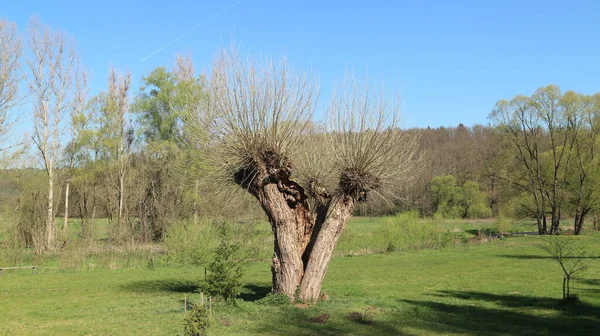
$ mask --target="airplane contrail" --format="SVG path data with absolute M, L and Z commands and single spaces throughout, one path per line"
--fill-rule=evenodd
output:
M 184 37 L 198 28 L 216 17 L 222 14 L 244 1 L 245 0 L 238 0 L 238 1 L 229 6 L 222 10 L 214 14 L 201 22 L 195 26 L 158 49 L 140 60 L 143 62 L 149 58 L 153 56 L 167 47 L 177 41 Z

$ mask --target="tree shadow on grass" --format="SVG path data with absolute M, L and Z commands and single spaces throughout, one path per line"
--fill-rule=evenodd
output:
M 199 283 L 195 281 L 174 279 L 160 279 L 156 280 L 147 280 L 131 282 L 120 286 L 123 289 L 131 291 L 143 293 L 154 292 L 166 292 L 187 293 L 191 293 L 196 292 L 199 287 Z
M 263 298 L 267 296 L 271 291 L 271 286 L 267 284 L 247 284 L 242 287 L 241 291 L 239 298 L 244 301 L 253 302 Z
M 399 329 L 399 324 L 392 320 L 380 321 L 374 321 L 368 324 L 353 322 L 349 320 L 344 316 L 337 315 L 332 317 L 327 321 L 323 323 L 316 323 L 312 318 L 319 315 L 329 313 L 326 308 L 313 308 L 301 309 L 294 306 L 281 307 L 276 313 L 265 319 L 261 319 L 261 324 L 256 326 L 252 332 L 258 334 L 281 335 L 323 335 L 327 336 L 348 335 L 381 336 L 389 335 L 404 336 L 410 336 Z
M 461 333 L 475 335 L 595 335 L 600 325 L 600 307 L 583 303 L 571 306 L 561 306 L 558 299 L 515 295 L 501 295 L 477 292 L 442 291 L 432 295 L 438 299 L 457 299 L 470 301 L 465 303 L 430 301 L 400 300 L 413 306 L 414 318 L 410 319 L 412 326 L 432 332 L 449 333 Z M 491 303 L 498 307 L 490 307 Z
M 547 259 L 554 260 L 555 258 L 551 256 L 547 255 L 497 255 L 497 257 L 513 259 L 534 260 L 538 260 Z M 580 257 L 572 256 L 564 256 L 563 259 L 596 259 L 600 258 L 600 256 L 578 256 Z
M 600 294 L 600 279 L 594 279 L 576 278 L 572 278 L 573 286 L 572 291 L 577 294 L 581 293 L 582 294 L 590 294 L 588 293 L 596 294 Z
M 496 237 L 497 233 L 495 230 L 496 229 L 488 228 L 484 228 L 480 229 L 468 229 L 463 231 L 473 236 L 477 236 L 481 233 L 482 237 L 487 237 L 491 235 Z

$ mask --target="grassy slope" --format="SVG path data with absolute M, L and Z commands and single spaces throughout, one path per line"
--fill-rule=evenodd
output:
M 332 299 L 307 308 L 262 306 L 252 301 L 263 296 L 269 289 L 270 274 L 267 262 L 249 264 L 246 272 L 243 299 L 236 308 L 216 307 L 217 316 L 230 322 L 229 327 L 220 325 L 213 329 L 213 334 L 324 335 L 390 335 L 405 334 L 534 335 L 557 334 L 586 335 L 595 334 L 600 326 L 600 281 L 578 282 L 576 291 L 585 303 L 577 308 L 561 309 L 554 304 L 561 293 L 561 272 L 534 247 L 537 237 L 520 237 L 496 242 L 453 247 L 445 249 L 337 258 L 333 260 L 323 289 Z M 181 331 L 183 293 L 192 293 L 203 273 L 203 268 L 187 267 L 66 273 L 43 273 L 31 275 L 26 272 L 5 274 L 0 279 L 0 335 L 173 335 Z M 382 308 L 372 324 L 360 324 L 346 320 L 347 313 L 367 307 Z M 600 254 L 600 235 L 577 237 L 596 252 Z M 309 318 L 325 313 L 331 316 L 325 324 L 310 323 Z M 600 279 L 600 263 L 584 274 L 589 279 Z

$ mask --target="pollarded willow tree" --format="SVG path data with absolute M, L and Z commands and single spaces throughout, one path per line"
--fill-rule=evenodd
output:
M 390 100 L 383 94 L 377 94 L 366 85 L 361 86 L 350 77 L 336 88 L 327 111 L 327 121 L 323 127 L 314 127 L 312 121 L 318 95 L 316 83 L 309 75 L 293 72 L 284 61 L 278 62 L 240 58 L 235 52 L 222 52 L 215 61 L 209 86 L 210 94 L 205 113 L 215 119 L 216 132 L 211 162 L 216 165 L 216 172 L 241 187 L 257 199 L 269 220 L 274 234 L 274 255 L 272 261 L 272 292 L 283 292 L 293 299 L 296 295 L 303 300 L 317 300 L 335 247 L 357 204 L 366 201 L 371 194 L 385 195 L 386 186 L 399 183 L 413 164 L 416 145 L 415 136 L 399 130 L 399 106 L 397 100 Z

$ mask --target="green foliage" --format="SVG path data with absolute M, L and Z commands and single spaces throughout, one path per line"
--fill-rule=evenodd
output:
M 440 214 L 444 217 L 456 217 L 457 211 L 456 207 L 459 202 L 460 195 L 460 191 L 456 184 L 456 178 L 450 175 L 446 175 L 442 176 L 437 176 L 433 178 L 429 185 L 435 212 Z
M 213 296 L 222 298 L 226 301 L 233 302 L 240 292 L 242 273 L 242 268 L 239 260 L 235 260 L 238 257 L 239 245 L 233 242 L 229 229 L 225 225 L 221 228 L 220 237 L 220 242 L 215 252 L 213 259 L 207 268 L 209 272 L 206 279 L 205 289 Z
M 184 336 L 203 336 L 207 335 L 207 331 L 211 325 L 210 320 L 209 312 L 203 304 L 192 303 L 191 308 L 186 314 L 184 318 Z
M 386 217 L 383 222 L 383 226 L 378 234 L 388 240 L 386 251 L 401 249 L 417 249 L 440 248 L 445 247 L 453 243 L 454 237 L 453 233 L 449 232 L 440 226 L 437 222 L 429 220 L 420 220 L 417 211 L 412 211 L 399 214 L 393 217 Z
M 179 265 L 198 265 L 207 263 L 211 260 L 210 255 L 218 246 L 221 228 L 226 225 L 231 232 L 231 239 L 239 248 L 237 255 L 238 260 L 249 261 L 266 260 L 272 255 L 272 245 L 273 237 L 268 223 L 257 221 L 242 221 L 227 223 L 215 220 L 201 219 L 195 224 L 190 221 L 177 221 L 168 228 L 163 240 L 166 251 L 167 262 Z
M 451 175 L 445 175 L 443 176 L 437 176 L 433 178 L 429 185 L 430 192 L 435 211 L 435 213 L 444 218 L 485 218 L 492 216 L 492 211 L 487 202 L 487 198 L 475 181 L 466 181 L 462 186 L 458 186 L 455 177 Z
M 504 216 L 501 215 L 496 218 L 495 223 L 495 227 L 496 231 L 500 234 L 504 234 L 509 233 L 512 227 L 512 220 Z
M 195 226 L 193 223 L 181 221 L 173 223 L 167 230 L 163 240 L 167 253 L 167 258 L 169 262 L 177 264 L 187 264 L 198 265 L 207 262 L 209 253 L 214 249 L 214 242 L 218 240 L 218 236 L 208 220 L 204 220 Z
M 180 141 L 183 134 L 182 119 L 190 113 L 197 113 L 198 106 L 205 98 L 203 77 L 194 78 L 192 73 L 184 75 L 179 74 L 175 71 L 169 71 L 163 67 L 158 67 L 142 79 L 143 83 L 133 105 L 133 110 L 138 114 L 143 133 L 147 142 Z
M 479 186 L 476 182 L 472 181 L 466 181 L 463 185 L 461 189 L 462 195 L 460 204 L 463 211 L 463 218 L 486 218 L 491 216 L 492 212 L 491 208 L 487 205 L 487 198 L 483 192 L 481 191 Z
M 289 297 L 284 293 L 278 292 L 280 293 L 269 293 L 268 295 L 261 299 L 256 301 L 257 303 L 261 305 L 274 306 L 283 306 L 290 305 L 291 301 Z

